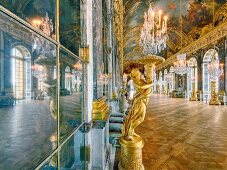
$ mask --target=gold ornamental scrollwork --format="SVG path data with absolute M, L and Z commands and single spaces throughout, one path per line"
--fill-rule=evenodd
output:
M 124 39 L 123 31 L 123 27 L 124 11 L 123 0 L 115 0 L 114 3 L 114 29 L 117 41 L 117 45 L 119 61 L 121 71 L 121 75 L 123 75 L 123 52 L 124 44 L 123 37 Z

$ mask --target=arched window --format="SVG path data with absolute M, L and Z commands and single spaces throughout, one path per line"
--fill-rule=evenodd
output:
M 188 63 L 189 71 L 187 74 L 187 87 L 188 97 L 190 97 L 191 93 L 193 91 L 192 87 L 193 89 L 193 83 L 195 83 L 195 93 L 198 89 L 198 69 L 197 62 L 196 58 L 192 57 L 193 58 L 190 58 Z
M 69 66 L 68 65 L 65 69 L 65 88 L 71 92 L 72 81 L 72 77 L 71 70 Z
M 24 66 L 24 60 L 23 56 L 21 52 L 18 48 L 14 48 L 12 51 L 13 63 L 13 80 L 14 92 L 16 99 L 23 99 L 24 97 Z
M 26 47 L 20 45 L 13 48 L 11 52 L 12 58 L 11 71 L 12 69 L 12 79 L 13 89 L 14 95 L 16 99 L 25 99 L 31 98 L 31 57 L 30 53 Z
M 211 81 L 210 76 L 208 70 L 208 66 L 211 61 L 212 61 L 212 57 L 213 59 L 215 58 L 219 61 L 218 53 L 215 49 L 211 49 L 207 51 L 204 56 L 203 61 L 203 98 L 206 99 L 210 99 L 211 95 L 210 96 L 211 92 Z M 219 79 L 217 76 L 216 83 L 216 92 L 218 92 L 219 83 Z

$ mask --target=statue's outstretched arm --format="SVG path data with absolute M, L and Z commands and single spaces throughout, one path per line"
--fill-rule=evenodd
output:
M 153 83 L 145 84 L 147 83 L 141 82 L 140 84 L 134 83 L 134 86 L 139 89 L 145 89 L 149 88 L 153 86 Z

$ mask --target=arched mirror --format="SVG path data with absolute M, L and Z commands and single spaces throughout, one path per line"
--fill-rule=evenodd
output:
M 203 58 L 203 97 L 206 101 L 207 100 L 211 98 L 211 76 L 209 72 L 209 63 L 211 63 L 214 59 L 219 65 L 219 58 L 218 53 L 215 49 L 211 49 L 209 50 L 205 53 L 205 54 Z M 215 81 L 216 85 L 215 92 L 216 90 L 216 94 L 218 92 L 219 82 L 219 78 L 218 76 L 212 81 Z
M 188 62 L 188 66 L 189 70 L 187 74 L 187 91 L 188 95 L 186 95 L 190 98 L 193 91 L 196 92 L 198 89 L 198 68 L 197 61 L 195 57 L 191 57 L 193 58 L 190 58 Z

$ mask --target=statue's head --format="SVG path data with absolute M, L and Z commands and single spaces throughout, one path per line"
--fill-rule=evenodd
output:
M 132 70 L 130 75 L 132 79 L 140 79 L 141 75 L 141 71 L 140 73 L 139 69 L 135 68 L 137 69 L 134 69 Z

